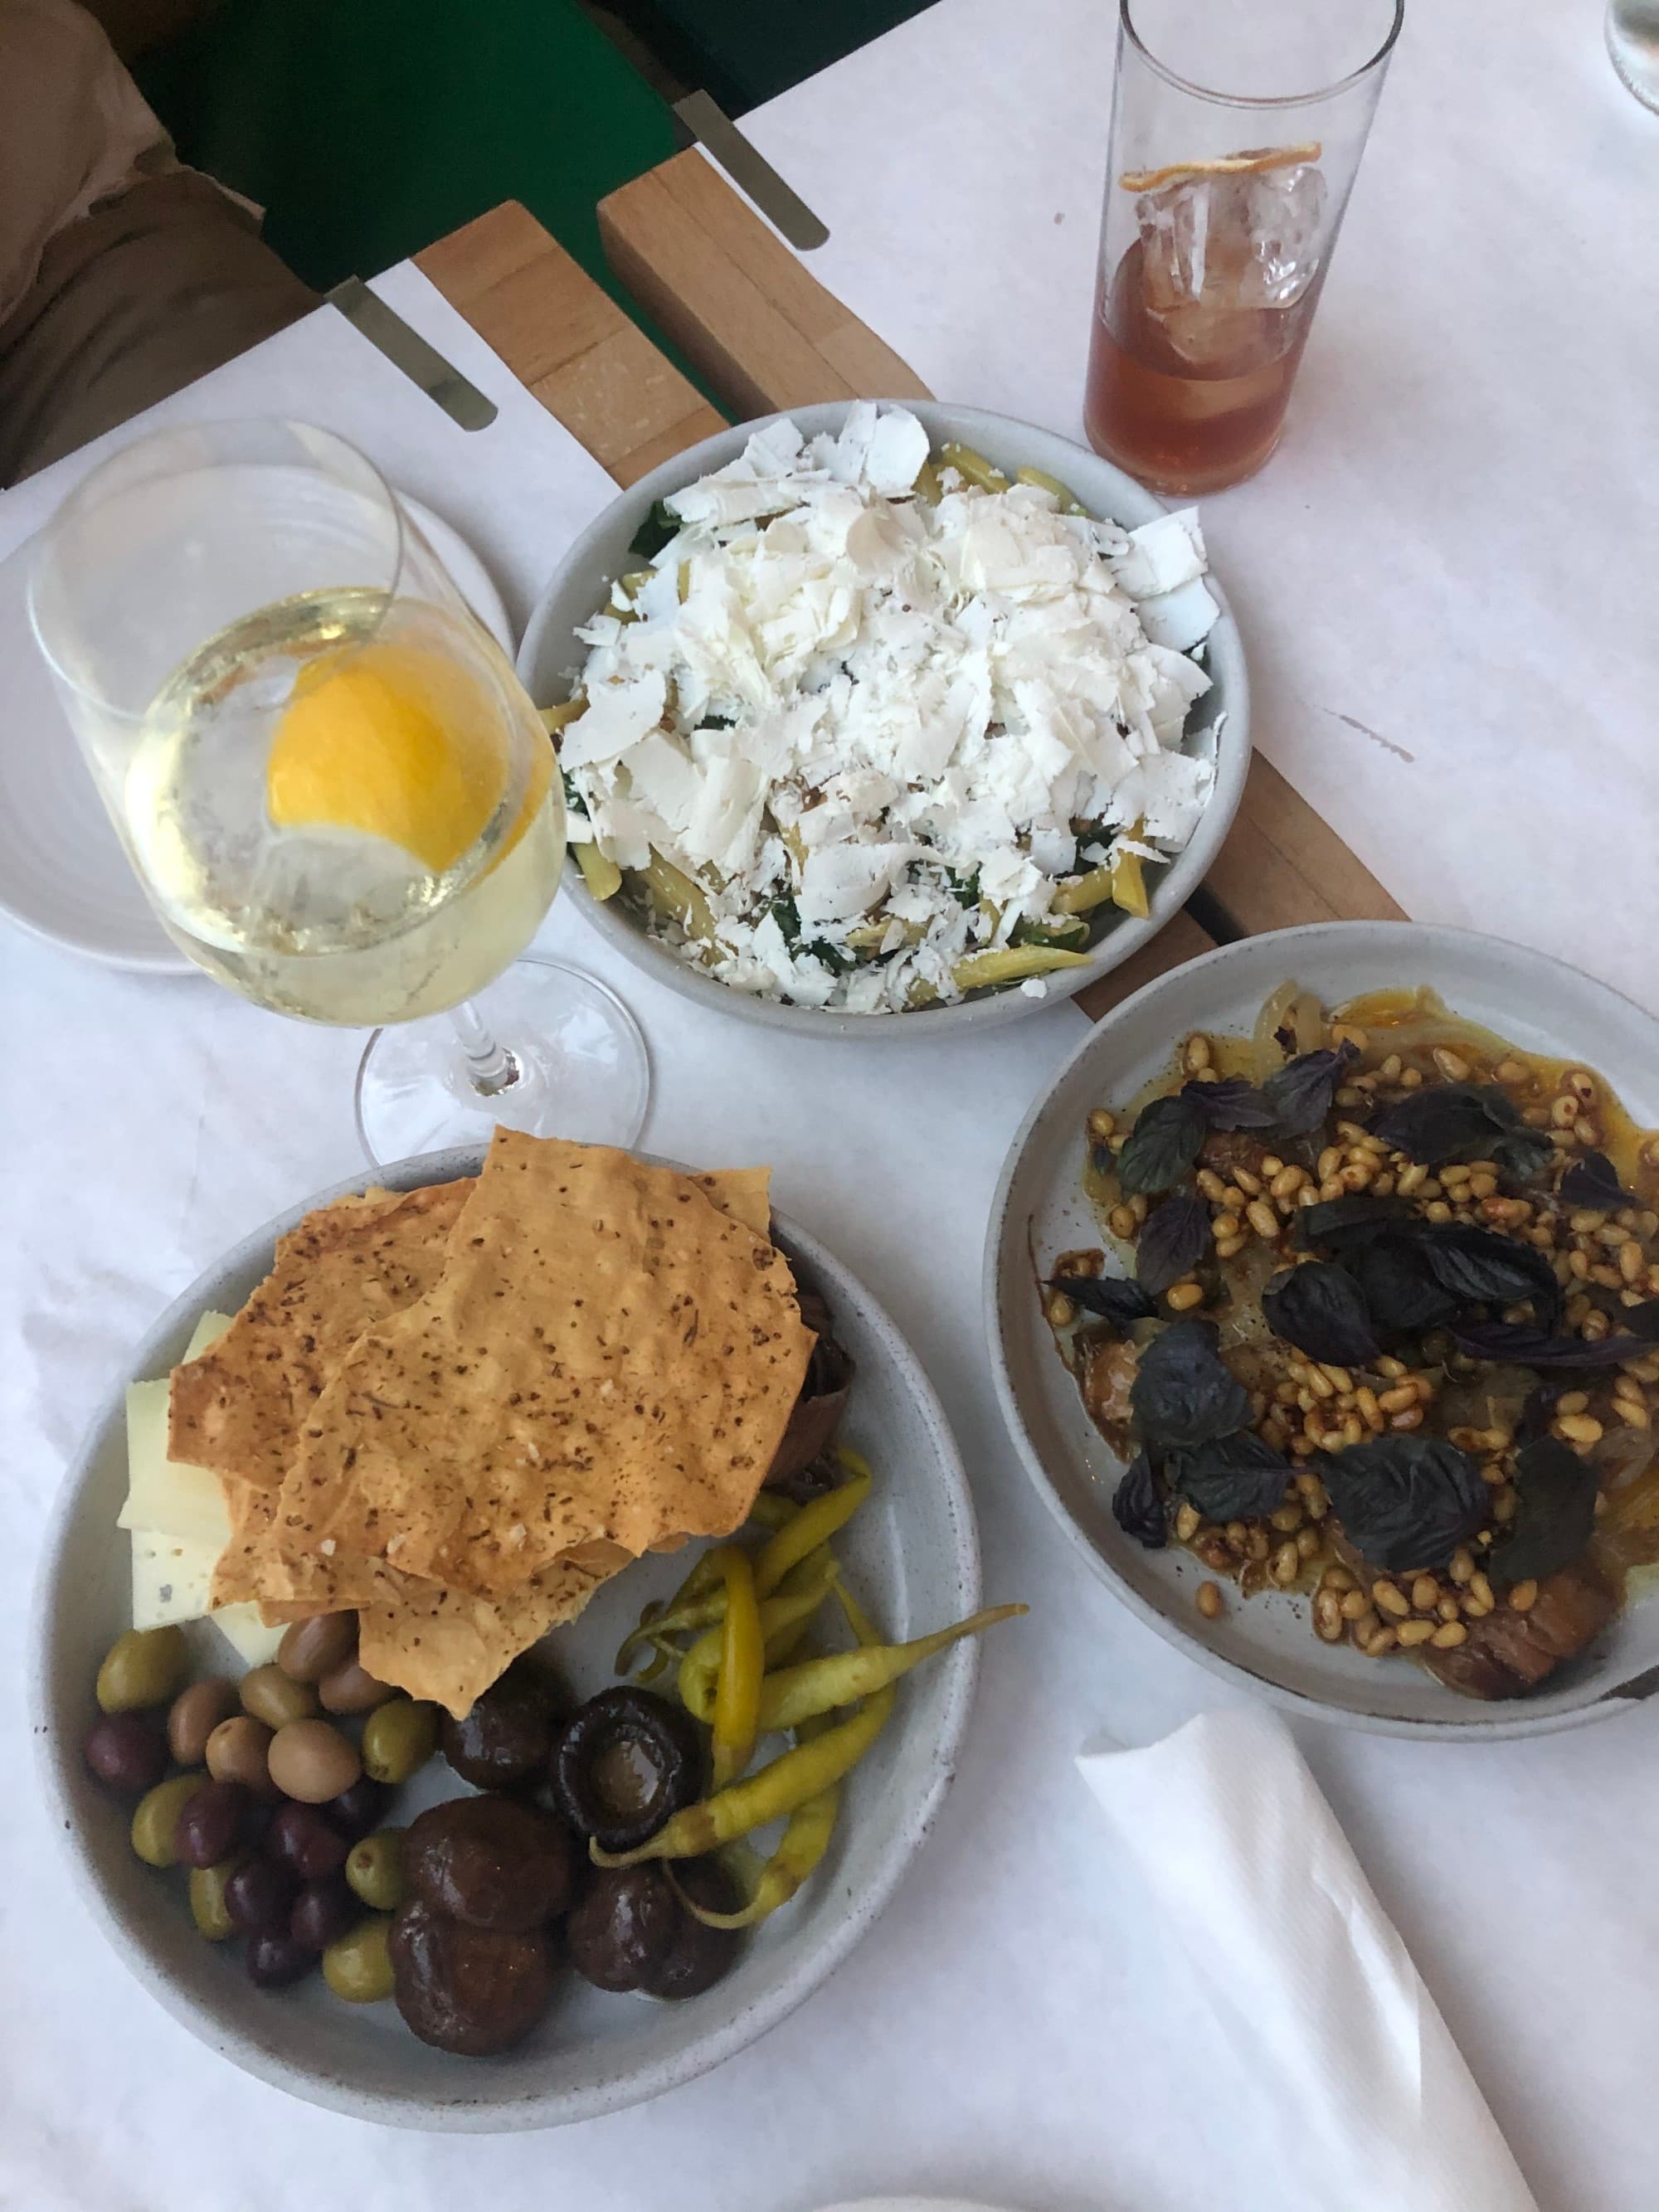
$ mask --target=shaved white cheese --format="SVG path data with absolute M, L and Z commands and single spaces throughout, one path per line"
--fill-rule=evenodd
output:
M 1189 654 L 1216 619 L 1195 510 L 1164 517 L 1127 535 L 1112 522 L 1060 514 L 1054 495 L 1027 484 L 986 494 L 945 470 L 936 503 L 914 495 L 929 448 L 924 427 L 907 410 L 850 406 L 839 431 L 807 440 L 782 417 L 756 430 L 738 458 L 666 502 L 682 526 L 634 598 L 585 627 L 586 711 L 561 732 L 561 758 L 589 835 L 626 873 L 645 868 L 653 850 L 698 882 L 715 921 L 715 955 L 660 917 L 647 926 L 735 988 L 871 1013 L 959 995 L 953 969 L 968 951 L 1002 944 L 1052 916 L 1057 885 L 1121 849 L 1129 833 L 1158 861 L 1184 843 L 1209 796 L 1212 769 L 1181 751 L 1189 708 L 1211 680 Z
M 1131 599 L 1139 601 L 1169 592 L 1201 575 L 1206 566 L 1206 550 L 1196 508 L 1188 508 L 1165 514 L 1130 532 L 1126 549 L 1109 563 L 1119 586 Z

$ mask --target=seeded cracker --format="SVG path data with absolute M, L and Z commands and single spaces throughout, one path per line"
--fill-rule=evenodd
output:
M 273 1268 L 216 1343 L 201 1356 L 173 1370 L 169 1402 L 169 1456 L 273 1492 L 283 1480 L 301 1419 L 321 1391 L 328 1373 L 363 1329 L 423 1295 L 441 1270 L 445 1237 L 472 1187 L 466 1180 L 398 1194 L 379 1190 L 341 1199 L 311 1213 L 278 1243 Z
M 366 1333 L 340 1365 L 308 1416 L 270 1538 L 276 1557 L 291 1565 L 315 1556 L 382 1557 L 402 1571 L 484 1597 L 506 1597 L 574 1548 L 603 1539 L 636 1556 L 665 1536 L 722 1535 L 740 1523 L 763 1480 L 803 1379 L 814 1337 L 801 1323 L 787 1261 L 763 1237 L 722 1213 L 690 1178 L 608 1148 L 577 1146 L 499 1130 L 477 1188 L 453 1231 L 441 1279 L 416 1304 Z

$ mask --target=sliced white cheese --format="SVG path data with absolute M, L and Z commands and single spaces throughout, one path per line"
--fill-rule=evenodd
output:
M 284 1632 L 283 1626 L 266 1627 L 260 1620 L 258 1605 L 249 1602 L 224 1606 L 209 1615 L 214 1626 L 221 1632 L 248 1668 L 264 1664 L 272 1659 Z
M 222 1545 L 179 1539 L 138 1529 L 132 1534 L 132 1626 L 140 1631 L 198 1619 L 206 1613 L 212 1575 Z
M 164 1378 L 129 1386 L 127 1395 L 129 1492 L 118 1518 L 118 1526 L 162 1536 L 210 1543 L 218 1550 L 228 1540 L 229 1528 L 218 1478 L 210 1471 L 191 1464 L 172 1462 L 167 1455 L 169 1381 Z M 196 1358 L 230 1327 L 230 1317 L 210 1310 L 200 1316 L 184 1356 L 186 1362 Z

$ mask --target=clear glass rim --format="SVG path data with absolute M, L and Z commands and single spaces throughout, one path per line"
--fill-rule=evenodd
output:
M 399 592 L 408 557 L 408 525 L 401 502 L 383 471 L 362 450 L 332 431 L 289 417 L 240 417 L 161 427 L 127 443 L 100 462 L 67 494 L 40 532 L 28 574 L 26 600 L 32 637 L 57 683 L 106 715 L 125 721 L 141 721 L 143 714 L 119 706 L 70 674 L 48 641 L 40 616 L 39 589 L 42 574 L 64 525 L 76 514 L 104 475 L 145 448 L 203 430 L 219 432 L 267 430 L 276 426 L 319 441 L 345 454 L 368 475 L 392 516 L 396 534 L 394 555 L 388 580 L 381 588 L 388 608 Z M 202 464 L 196 473 L 233 463 L 220 461 Z
M 1249 111 L 1284 112 L 1317 105 L 1349 89 L 1385 64 L 1390 55 L 1403 26 L 1405 0 L 1394 0 L 1393 16 L 1381 45 L 1364 63 L 1323 87 L 1304 93 L 1255 95 L 1227 94 L 1190 80 L 1160 59 L 1143 39 L 1132 14 L 1133 0 L 1119 0 L 1121 32 L 1148 68 L 1167 85 L 1194 99 L 1215 106 Z

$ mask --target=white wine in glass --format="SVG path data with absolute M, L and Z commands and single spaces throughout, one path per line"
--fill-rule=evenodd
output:
M 544 730 L 511 668 L 377 473 L 342 441 L 303 425 L 251 422 L 160 433 L 106 461 L 70 498 L 46 536 L 30 588 L 35 630 L 107 807 L 163 927 L 194 962 L 257 1003 L 302 1019 L 380 1025 L 358 1074 L 358 1124 L 374 1160 L 483 1138 L 498 1121 L 543 1133 L 631 1143 L 643 1119 L 648 1079 L 638 1029 L 606 986 L 551 962 L 519 959 L 556 894 L 566 847 L 562 790 Z

